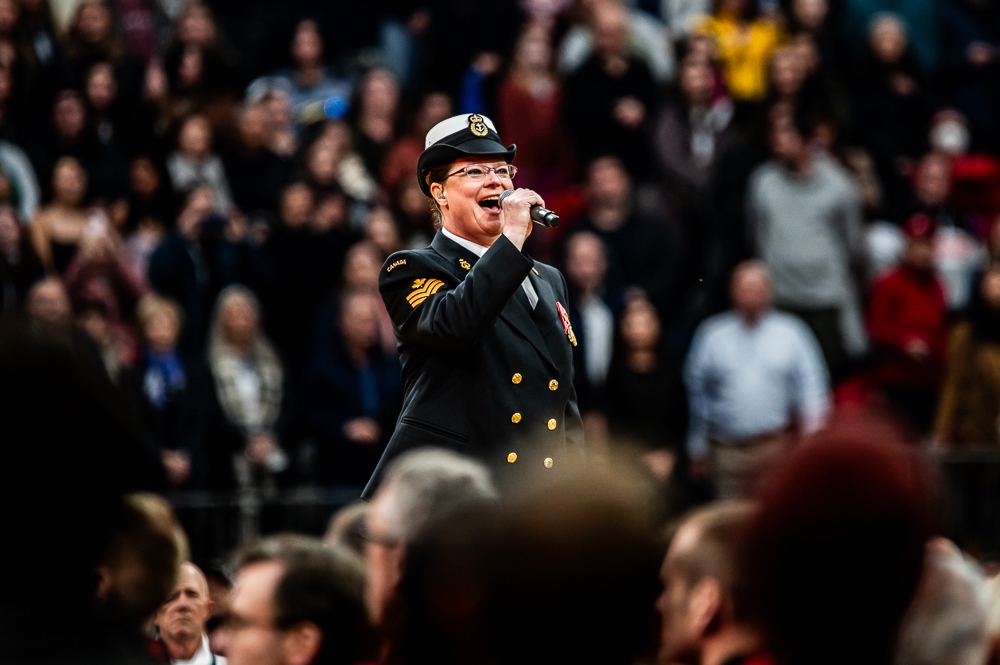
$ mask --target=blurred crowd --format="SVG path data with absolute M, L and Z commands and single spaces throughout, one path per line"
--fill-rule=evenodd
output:
M 426 246 L 436 230 L 414 174 L 427 129 L 457 112 L 492 117 L 504 142 L 518 144 L 516 185 L 537 190 L 563 219 L 560 228 L 535 231 L 525 250 L 563 269 L 571 294 L 569 309 L 578 338 L 575 379 L 590 448 L 630 447 L 681 504 L 706 496 L 745 496 L 761 472 L 799 437 L 820 430 L 834 411 L 877 404 L 907 423 L 911 438 L 946 445 L 1000 444 L 1000 114 L 1000 6 L 992 0 L 532 0 L 392 2 L 221 0 L 0 0 L 0 308 L 65 328 L 104 370 L 141 433 L 160 489 L 363 485 L 394 428 L 403 393 L 392 327 L 376 288 L 380 266 L 397 249 Z

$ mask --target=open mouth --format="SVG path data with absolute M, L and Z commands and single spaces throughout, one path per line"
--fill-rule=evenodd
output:
M 494 195 L 483 199 L 477 202 L 481 207 L 488 212 L 495 213 L 500 213 L 499 195 Z

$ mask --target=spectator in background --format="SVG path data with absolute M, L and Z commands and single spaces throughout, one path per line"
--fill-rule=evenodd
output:
M 156 291 L 179 302 L 184 312 L 185 325 L 180 344 L 182 355 L 201 356 L 209 324 L 209 314 L 217 295 L 224 287 L 237 282 L 251 286 L 261 293 L 265 290 L 269 272 L 260 249 L 243 238 L 245 232 L 236 219 L 225 220 L 214 213 L 215 204 L 213 190 L 207 186 L 198 186 L 188 194 L 176 222 L 175 230 L 163 241 L 150 258 L 149 281 Z
M 762 101 L 767 93 L 767 70 L 772 53 L 782 40 L 783 36 L 781 28 L 773 17 L 758 16 L 758 8 L 752 0 L 713 0 L 712 14 L 702 21 L 695 30 L 696 34 L 706 35 L 714 39 L 716 56 L 721 63 L 729 93 L 736 102 L 747 102 Z
M 333 76 L 324 64 L 324 45 L 319 26 L 315 20 L 306 17 L 296 24 L 290 47 L 293 69 L 280 71 L 272 75 L 261 77 L 252 82 L 247 90 L 247 98 L 264 97 L 264 90 L 279 90 L 288 96 L 294 122 L 299 128 L 327 117 L 339 118 L 346 112 L 352 89 L 351 81 Z
M 130 168 L 127 199 L 122 232 L 125 236 L 125 247 L 132 261 L 143 274 L 147 273 L 151 255 L 166 236 L 168 228 L 173 220 L 171 219 L 174 206 L 165 170 L 150 157 L 145 155 L 139 155 L 133 159 Z
M 766 639 L 778 663 L 828 665 L 848 662 L 873 665 L 891 662 L 901 620 L 919 584 L 934 495 L 929 476 L 916 452 L 901 445 L 897 434 L 881 423 L 862 420 L 836 426 L 795 449 L 787 463 L 780 467 L 764 492 L 750 539 L 752 568 L 746 579 L 759 606 Z
M 451 98 L 447 93 L 432 90 L 423 96 L 413 118 L 412 125 L 409 132 L 398 139 L 390 149 L 385 158 L 380 176 L 381 182 L 391 195 L 404 185 L 413 181 L 413 174 L 417 167 L 419 157 L 424 149 L 425 136 L 430 129 L 439 122 L 453 115 Z
M 291 179 L 293 167 L 289 160 L 274 153 L 268 145 L 268 113 L 262 103 L 244 105 L 238 116 L 239 141 L 223 161 L 226 180 L 230 185 L 234 203 L 241 211 L 250 216 L 266 215 L 276 210 L 280 191 Z
M 663 188 L 675 218 L 683 221 L 688 230 L 693 231 L 704 226 L 707 203 L 705 199 L 709 177 L 718 158 L 731 138 L 730 122 L 733 116 L 733 106 L 727 95 L 716 96 L 711 62 L 692 54 L 684 58 L 680 65 L 676 89 L 660 111 L 653 137 L 654 154 L 663 177 Z M 694 247 L 701 247 L 705 239 L 701 239 Z
M 789 31 L 793 36 L 793 41 L 797 41 L 803 37 L 810 38 L 819 57 L 817 64 L 818 71 L 825 77 L 838 77 L 848 65 L 839 36 L 829 24 L 830 8 L 828 0 L 791 0 L 784 4 L 788 7 L 787 16 L 789 23 Z
M 659 481 L 665 482 L 674 477 L 684 445 L 687 420 L 687 401 L 680 370 L 665 351 L 658 314 L 650 302 L 642 298 L 635 298 L 628 302 L 621 313 L 617 346 L 607 377 L 607 406 L 608 428 L 611 442 L 632 447 L 641 454 L 644 462 Z
M 30 232 L 35 250 L 50 274 L 62 274 L 76 253 L 79 242 L 88 227 L 89 216 L 83 207 L 87 189 L 87 175 L 78 161 L 71 157 L 64 157 L 57 162 L 52 175 L 53 198 L 50 204 L 42 208 L 31 223 Z
M 118 85 L 112 65 L 107 62 L 97 62 L 86 71 L 83 86 L 84 97 L 87 107 L 88 134 L 94 143 L 96 158 L 87 165 L 91 173 L 92 193 L 110 202 L 121 198 L 125 192 L 124 182 L 127 176 L 128 164 L 124 149 L 130 139 L 123 130 L 122 104 L 118 104 Z
M 584 421 L 586 439 L 590 444 L 606 439 L 606 414 L 607 402 L 606 385 L 614 347 L 615 333 L 615 315 L 620 306 L 621 293 L 610 291 L 607 286 L 608 259 L 606 249 L 600 237 L 593 232 L 583 231 L 571 235 L 566 244 L 565 274 L 570 298 L 571 320 L 580 343 L 574 348 L 574 363 L 577 369 L 574 375 L 574 386 L 577 391 L 579 407 Z
M 620 293 L 631 287 L 638 287 L 664 315 L 672 310 L 673 299 L 676 295 L 673 291 L 674 263 L 676 259 L 676 245 L 666 226 L 641 216 L 635 211 L 632 180 L 622 161 L 614 157 L 600 157 L 591 163 L 587 172 L 587 215 L 573 227 L 573 232 L 590 231 L 600 237 L 607 251 L 608 266 L 607 287 Z
M 178 131 L 177 148 L 167 159 L 167 166 L 174 192 L 185 193 L 197 185 L 205 184 L 213 189 L 215 210 L 221 214 L 228 214 L 232 205 L 230 189 L 222 160 L 212 150 L 213 135 L 211 126 L 207 118 L 201 115 L 193 115 L 183 121 Z
M 219 413 L 215 417 L 217 433 L 209 440 L 216 449 L 211 452 L 214 464 L 222 464 L 230 454 L 237 487 L 261 485 L 267 489 L 274 489 L 274 476 L 287 470 L 289 460 L 281 447 L 279 432 L 286 409 L 285 372 L 270 342 L 261 331 L 261 310 L 259 300 L 246 287 L 231 284 L 220 293 L 213 314 L 207 357 Z
M 70 85 L 79 85 L 87 69 L 98 62 L 105 61 L 121 66 L 125 57 L 124 48 L 116 32 L 116 26 L 110 8 L 105 0 L 84 0 L 77 4 L 73 17 L 65 36 L 65 65 L 64 82 Z
M 375 662 L 377 653 L 375 639 L 365 617 L 364 603 L 365 571 L 350 554 L 336 547 L 325 546 L 320 540 L 301 536 L 285 535 L 266 538 L 238 552 L 236 577 L 233 588 L 230 619 L 219 638 L 220 654 L 226 657 L 230 665 L 254 665 L 266 663 L 277 665 L 338 665 L 344 663 Z
M 772 309 L 773 293 L 768 267 L 756 260 L 740 264 L 732 275 L 731 297 L 734 310 L 708 318 L 696 331 L 684 370 L 690 413 L 687 448 L 695 475 L 705 475 L 710 469 L 720 498 L 747 497 L 789 449 L 796 437 L 795 427 L 808 436 L 822 427 L 830 409 L 829 381 L 815 337 L 799 319 Z
M 504 132 L 505 139 L 519 146 L 518 161 L 519 185 L 537 191 L 543 195 L 568 183 L 573 165 L 573 148 L 563 124 L 563 89 L 553 67 L 552 40 L 545 27 L 535 24 L 524 29 L 517 43 L 509 72 L 500 85 L 497 102 L 498 129 Z M 524 114 L 529 107 L 532 112 Z
M 203 487 L 207 480 L 204 436 L 206 423 L 204 403 L 208 401 L 206 378 L 199 365 L 182 359 L 178 349 L 183 313 L 175 301 L 150 293 L 140 301 L 137 314 L 143 345 L 137 362 L 125 371 L 119 382 L 135 410 L 146 445 L 160 456 L 169 488 Z
M 662 620 L 659 660 L 663 663 L 684 663 L 692 665 L 748 665 L 763 657 L 764 641 L 757 624 L 752 597 L 747 593 L 748 581 L 747 542 L 755 514 L 755 507 L 752 503 L 732 501 L 698 509 L 686 518 L 673 536 L 661 570 L 663 590 L 657 604 Z
M 1000 268 L 995 263 L 981 276 L 968 320 L 957 322 L 951 329 L 948 343 L 946 376 L 941 393 L 934 429 L 934 440 L 946 445 L 993 444 L 1000 443 L 1000 431 L 996 425 L 1000 416 Z
M 893 660 L 894 665 L 967 665 L 973 663 L 988 663 L 995 652 L 995 639 L 989 627 L 989 600 L 988 581 L 975 561 L 967 560 L 954 544 L 942 538 L 935 538 L 927 543 L 923 571 L 918 589 L 901 623 L 899 641 Z
M 365 239 L 377 248 L 384 259 L 395 252 L 406 249 L 401 237 L 399 227 L 391 211 L 384 207 L 376 207 L 369 215 L 365 230 Z
M 336 326 L 323 325 L 315 335 L 317 341 L 305 373 L 302 404 L 304 424 L 309 435 L 316 439 L 319 449 L 321 475 L 324 483 L 330 485 L 363 486 L 371 476 L 393 431 L 402 403 L 401 367 L 396 353 L 384 354 L 379 344 L 378 317 L 381 309 L 368 292 L 348 292 L 342 296 Z
M 29 239 L 26 229 L 22 227 L 14 208 L 8 205 L 0 206 L 0 312 L 8 312 L 19 308 L 23 305 L 29 289 L 37 281 L 44 277 L 44 268 Z
M 977 149 L 1000 150 L 1000 126 L 994 112 L 1000 105 L 1000 11 L 994 3 L 971 0 L 956 0 L 952 2 L 936 4 L 936 22 L 940 43 L 940 71 L 944 97 L 969 119 Z
M 381 173 L 385 157 L 397 136 L 400 112 L 399 85 L 394 75 L 388 69 L 378 68 L 366 73 L 359 81 L 350 112 L 352 135 L 352 143 L 355 151 L 360 157 L 368 174 L 377 175 Z
M 166 603 L 158 610 L 155 620 L 158 638 L 163 645 L 172 664 L 183 663 L 190 665 L 227 665 L 226 659 L 211 652 L 205 626 L 214 609 L 214 603 L 210 597 L 207 579 L 200 569 L 189 561 L 181 564 L 177 583 Z
M 69 326 L 72 322 L 72 309 L 69 297 L 62 283 L 58 278 L 46 277 L 33 285 L 29 291 L 25 303 L 25 310 L 28 315 L 40 321 L 57 326 Z
M 586 0 L 579 5 L 592 14 L 602 10 L 601 5 L 621 5 L 625 8 L 627 20 L 628 48 L 632 55 L 646 64 L 657 84 L 664 84 L 674 77 L 675 64 L 668 31 L 665 26 L 655 17 L 644 11 L 620 0 Z M 560 71 L 565 75 L 570 74 L 582 65 L 596 48 L 596 29 L 593 25 L 579 24 L 572 27 L 563 39 L 560 47 L 558 61 Z
M 393 461 L 372 500 L 366 516 L 367 540 L 365 554 L 367 572 L 366 603 L 369 618 L 374 625 L 385 630 L 398 630 L 404 627 L 391 622 L 405 618 L 391 615 L 398 610 L 397 588 L 404 574 L 407 561 L 407 550 L 421 541 L 439 524 L 446 522 L 449 517 L 469 509 L 491 504 L 499 497 L 488 472 L 482 463 L 446 450 L 428 448 L 405 453 Z
M 934 273 L 933 246 L 936 230 L 932 221 L 925 216 L 916 215 L 906 222 L 907 245 L 899 268 L 880 279 L 872 288 L 868 327 L 875 348 L 876 364 L 874 371 L 875 381 L 884 393 L 889 406 L 921 434 L 927 434 L 932 424 L 945 365 L 947 340 L 947 310 L 942 287 Z
M 602 1 L 593 4 L 592 23 L 594 34 L 594 53 L 566 79 L 565 115 L 576 145 L 584 159 L 590 160 L 600 155 L 613 154 L 621 159 L 635 177 L 643 173 L 648 163 L 648 150 L 644 131 L 651 114 L 655 86 L 647 66 L 628 53 L 628 17 L 623 7 L 616 2 Z
M 809 325 L 821 347 L 831 376 L 836 380 L 844 370 L 849 358 L 863 351 L 865 342 L 852 274 L 852 265 L 862 254 L 860 204 L 855 185 L 846 171 L 829 158 L 813 152 L 808 142 L 813 130 L 803 112 L 778 104 L 769 113 L 769 136 L 772 160 L 758 167 L 751 176 L 747 194 L 747 212 L 750 235 L 773 278 L 775 301 L 778 306 L 797 315 Z
M 854 103 L 857 129 L 864 144 L 869 147 L 888 198 L 887 204 L 890 210 L 899 210 L 905 203 L 906 186 L 903 178 L 912 168 L 912 163 L 925 151 L 925 134 L 933 106 L 931 97 L 921 69 L 912 51 L 906 26 L 898 15 L 881 12 L 872 18 L 868 31 L 868 46 L 863 67 L 855 91 Z
M 863 63 L 866 44 L 870 34 L 868 30 L 874 18 L 880 14 L 893 13 L 904 22 L 906 30 L 910 33 L 915 54 L 922 70 L 932 72 L 936 70 L 939 64 L 940 52 L 940 38 L 939 27 L 936 23 L 936 4 L 927 0 L 911 0 L 904 2 L 892 0 L 846 0 L 839 8 L 838 14 L 841 24 L 838 29 L 852 56 L 855 66 Z
M 391 356 L 396 354 L 396 341 L 393 331 L 393 324 L 378 290 L 378 279 L 383 259 L 377 247 L 367 242 L 359 242 L 352 246 L 346 254 L 343 266 L 343 292 L 354 291 L 367 294 L 375 303 L 373 310 L 376 314 L 377 339 L 384 353 Z

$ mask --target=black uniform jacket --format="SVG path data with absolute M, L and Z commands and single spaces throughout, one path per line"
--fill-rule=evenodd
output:
M 497 473 L 500 484 L 529 470 L 548 469 L 583 451 L 583 432 L 573 382 L 573 330 L 558 311 L 568 304 L 566 281 L 557 269 L 531 260 L 503 235 L 480 257 L 438 232 L 428 248 L 394 253 L 381 268 L 379 288 L 392 320 L 400 354 L 405 394 L 398 425 L 363 496 L 370 497 L 391 459 L 408 450 L 428 446 L 443 447 L 481 459 Z M 539 298 L 533 311 L 521 285 L 527 275 Z

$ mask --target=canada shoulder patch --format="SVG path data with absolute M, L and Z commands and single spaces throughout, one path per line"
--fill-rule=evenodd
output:
M 430 296 L 437 292 L 444 285 L 442 281 L 437 279 L 420 278 L 415 280 L 411 287 L 411 293 L 405 297 L 413 309 L 415 308 L 426 300 Z
M 394 262 L 387 267 L 387 273 L 392 271 L 396 267 L 407 264 L 405 259 L 401 259 Z

